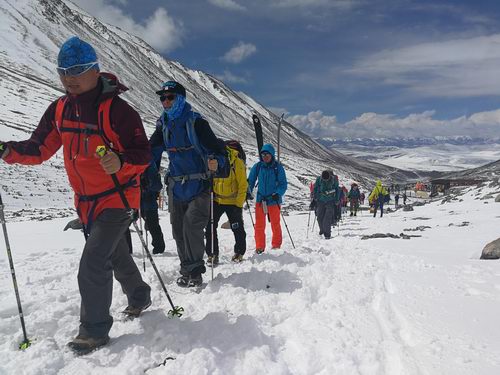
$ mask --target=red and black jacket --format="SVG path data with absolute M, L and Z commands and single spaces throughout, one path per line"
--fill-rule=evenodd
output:
M 127 90 L 112 74 L 102 73 L 97 87 L 90 91 L 78 96 L 66 95 L 53 102 L 45 112 L 36 129 L 28 140 L 19 142 L 7 142 L 10 152 L 4 160 L 8 163 L 18 163 L 28 165 L 40 164 L 50 158 L 63 145 L 64 161 L 69 181 L 75 193 L 75 205 L 80 218 L 84 224 L 88 224 L 106 208 L 125 208 L 115 188 L 112 178 L 104 172 L 95 153 L 97 146 L 105 145 L 119 155 L 123 165 L 116 175 L 124 190 L 131 208 L 138 209 L 140 204 L 140 187 L 139 176 L 147 167 L 151 159 L 150 148 L 139 114 L 118 95 Z

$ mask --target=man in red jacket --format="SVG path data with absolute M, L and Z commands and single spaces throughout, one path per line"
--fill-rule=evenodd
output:
M 100 73 L 96 54 L 92 46 L 76 37 L 72 37 L 63 44 L 58 56 L 58 70 L 66 95 L 53 102 L 42 117 L 37 128 L 28 140 L 19 142 L 0 142 L 0 155 L 5 162 L 29 165 L 39 164 L 50 158 L 62 145 L 66 171 L 75 195 L 75 206 L 80 219 L 84 226 L 86 240 L 79 266 L 78 279 L 81 302 L 79 335 L 67 345 L 77 354 L 85 354 L 107 343 L 113 320 L 109 312 L 112 298 L 113 272 L 128 299 L 128 306 L 124 312 L 130 315 L 137 316 L 151 304 L 150 287 L 142 279 L 139 271 L 130 254 L 125 235 L 131 222 L 133 213 L 126 209 L 119 193 L 121 189 L 133 210 L 139 209 L 140 195 L 139 176 L 150 163 L 150 147 L 139 114 L 118 95 L 127 90 L 114 76 L 108 73 Z M 104 157 L 98 158 L 95 153 L 97 147 L 105 144 L 108 151 Z M 115 185 L 111 175 L 116 175 L 120 186 Z

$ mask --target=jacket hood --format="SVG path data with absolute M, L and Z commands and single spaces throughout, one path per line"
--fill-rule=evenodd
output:
M 103 85 L 102 95 L 109 95 L 113 96 L 118 95 L 129 90 L 126 86 L 119 82 L 118 78 L 114 75 L 110 73 L 100 73 L 101 81 Z
M 382 188 L 382 184 L 381 180 L 377 180 L 376 185 L 377 187 Z
M 265 152 L 269 152 L 272 156 L 274 160 L 275 157 L 275 151 L 274 147 L 270 144 L 264 144 L 260 152 L 260 153 Z

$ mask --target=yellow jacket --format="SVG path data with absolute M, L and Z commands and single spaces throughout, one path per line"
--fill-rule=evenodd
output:
M 220 204 L 227 205 L 235 205 L 242 208 L 245 201 L 248 187 L 248 184 L 246 172 L 246 167 L 243 161 L 238 156 L 238 151 L 235 150 L 228 147 L 228 154 L 231 167 L 229 176 L 226 178 L 214 178 L 214 185 L 215 201 Z
M 383 187 L 381 181 L 379 180 L 377 180 L 375 188 L 374 188 L 369 197 L 369 202 L 372 202 L 377 200 L 380 194 L 385 195 L 389 194 L 388 193 L 387 190 Z

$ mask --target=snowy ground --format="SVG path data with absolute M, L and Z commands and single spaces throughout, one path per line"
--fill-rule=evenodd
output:
M 153 288 L 153 305 L 142 317 L 132 322 L 120 321 L 120 312 L 127 303 L 116 282 L 112 310 L 115 320 L 109 345 L 87 356 L 76 358 L 64 346 L 77 333 L 79 306 L 76 274 L 84 237 L 78 232 L 61 232 L 68 218 L 39 221 L 9 222 L 8 227 L 29 337 L 36 341 L 25 353 L 16 349 L 22 337 L 4 244 L 0 246 L 0 374 L 7 374 L 227 374 L 496 374 L 500 374 L 500 261 L 478 261 L 481 250 L 486 243 L 500 236 L 499 204 L 491 198 L 479 200 L 493 189 L 479 191 L 474 189 L 458 199 L 445 204 L 438 201 L 407 212 L 400 210 L 375 219 L 366 213 L 355 218 L 346 218 L 331 241 L 320 239 L 317 233 L 306 235 L 307 213 L 296 213 L 286 217 L 297 248 L 293 250 L 284 230 L 285 242 L 282 250 L 254 256 L 251 225 L 248 219 L 249 249 L 246 262 L 231 265 L 232 233 L 221 229 L 222 263 L 215 271 L 215 279 L 210 282 L 210 271 L 206 275 L 207 287 L 199 294 L 173 286 L 178 266 L 166 212 L 162 212 L 162 225 L 168 239 L 167 254 L 155 257 L 175 304 L 183 306 L 186 314 L 180 319 L 167 319 L 169 306 L 150 265 L 144 275 Z M 408 239 L 374 239 L 362 240 L 360 236 L 380 233 L 422 235 Z M 140 251 L 136 250 L 136 261 L 141 264 Z

